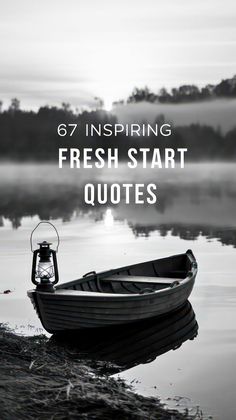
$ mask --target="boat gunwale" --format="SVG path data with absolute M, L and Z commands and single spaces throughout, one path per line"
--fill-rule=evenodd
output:
M 88 300 L 91 298 L 95 298 L 94 301 L 101 300 L 107 300 L 111 301 L 115 300 L 119 301 L 132 300 L 144 300 L 152 298 L 162 295 L 162 296 L 170 294 L 179 292 L 182 288 L 190 283 L 195 280 L 196 274 L 191 272 L 191 275 L 187 276 L 182 282 L 177 285 L 173 287 L 168 287 L 151 292 L 147 293 L 132 293 L 128 294 L 108 293 L 94 292 L 73 290 L 69 289 L 60 289 L 60 291 L 55 290 L 54 292 L 50 292 L 38 291 L 34 289 L 28 291 L 29 297 L 32 293 L 36 293 L 47 298 L 49 296 L 56 300 L 64 297 L 69 299 L 74 297 L 77 301 L 79 296 L 84 300 Z
M 67 295 L 81 296 L 85 297 L 87 296 L 104 297 L 108 297 L 110 298 L 114 296 L 119 297 L 140 297 L 152 296 L 158 293 L 161 293 L 172 290 L 184 285 L 191 280 L 192 277 L 196 278 L 197 270 L 197 265 L 195 257 L 190 249 L 185 252 L 186 253 L 172 255 L 172 256 L 145 261 L 137 264 L 132 264 L 114 269 L 104 271 L 89 275 L 85 277 L 78 278 L 78 279 L 63 283 L 55 287 L 55 292 L 40 292 L 44 294 L 57 295 L 66 295 L 68 291 L 73 292 Z M 103 280 L 103 277 L 111 276 L 121 270 L 127 270 L 134 266 L 137 266 L 145 264 L 155 263 L 159 261 L 169 260 L 176 257 L 186 256 L 187 255 L 191 263 L 191 268 L 185 278 L 181 279 L 173 277 L 172 282 L 178 281 L 180 283 L 171 288 L 171 282 L 169 286 L 152 292 L 146 293 L 125 293 L 121 294 L 117 293 L 109 293 L 86 291 L 81 291 L 70 289 L 69 290 L 67 286 L 72 287 L 80 282 L 92 280 L 94 277 L 98 276 L 99 280 Z M 153 276 L 153 279 L 158 279 L 158 276 Z M 139 277 L 137 274 L 137 283 Z M 59 291 L 63 290 L 65 293 Z M 142 283 L 146 283 L 143 280 Z M 77 295 L 76 292 L 80 292 Z

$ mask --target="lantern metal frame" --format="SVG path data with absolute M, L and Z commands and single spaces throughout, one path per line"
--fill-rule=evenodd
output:
M 33 254 L 31 277 L 31 282 L 41 289 L 43 287 L 48 286 L 52 288 L 52 286 L 58 283 L 59 279 L 58 267 L 56 255 L 60 242 L 60 240 L 58 232 L 56 228 L 51 222 L 46 221 L 42 221 L 37 224 L 37 225 L 33 230 L 31 233 L 30 240 L 31 250 Z M 37 281 L 36 278 L 40 278 L 41 277 L 36 277 L 36 272 L 37 274 L 36 268 L 38 255 L 40 258 L 40 253 L 42 250 L 42 246 L 43 244 L 48 245 L 48 257 L 49 259 L 52 255 L 52 259 L 54 270 L 54 281 L 50 281 L 50 278 L 45 277 L 45 282 Z M 41 247 L 39 248 L 34 250 L 33 247 L 33 235 L 35 231 L 39 226 L 41 224 L 48 224 L 53 227 L 57 235 L 57 243 L 56 250 L 50 248 L 51 243 L 44 241 L 37 244 Z

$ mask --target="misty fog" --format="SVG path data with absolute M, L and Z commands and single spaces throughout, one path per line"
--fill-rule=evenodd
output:
M 166 120 L 171 122 L 176 125 L 188 125 L 192 123 L 199 123 L 203 125 L 209 125 L 215 128 L 221 127 L 223 133 L 225 133 L 236 126 L 236 99 L 214 99 L 216 100 L 189 103 L 179 104 L 154 104 L 146 102 L 142 102 L 134 104 L 120 105 L 115 107 L 112 112 L 118 118 L 119 122 L 126 123 L 131 123 L 146 121 L 152 124 L 157 116 L 158 115 L 163 114 Z

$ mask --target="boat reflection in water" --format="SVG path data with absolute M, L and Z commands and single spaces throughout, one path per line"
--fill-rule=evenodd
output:
M 127 325 L 109 328 L 81 330 L 76 333 L 63 335 L 55 335 L 49 340 L 53 344 L 57 344 L 64 347 L 65 350 L 69 352 L 70 356 L 79 359 L 84 359 L 96 362 L 109 362 L 108 365 L 104 364 L 100 364 L 96 367 L 102 372 L 112 374 L 120 372 L 140 364 L 151 362 L 157 357 L 171 350 L 175 350 L 181 346 L 186 340 L 192 340 L 197 336 L 198 330 L 198 326 L 193 309 L 190 303 L 186 302 L 182 307 L 175 311 L 164 316 L 152 318 Z

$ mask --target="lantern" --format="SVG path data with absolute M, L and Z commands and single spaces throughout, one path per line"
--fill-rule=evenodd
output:
M 59 243 L 59 236 L 57 231 L 54 225 L 49 222 L 40 222 L 32 232 L 30 241 L 31 245 L 31 249 L 33 253 L 32 271 L 31 278 L 32 282 L 37 286 L 37 290 L 48 292 L 54 291 L 53 285 L 59 282 L 58 267 L 56 253 L 58 249 Z M 51 225 L 56 231 L 58 240 L 57 249 L 55 250 L 51 248 L 52 243 L 46 241 L 38 242 L 39 248 L 33 251 L 32 242 L 32 237 L 34 232 L 41 223 L 47 223 Z

